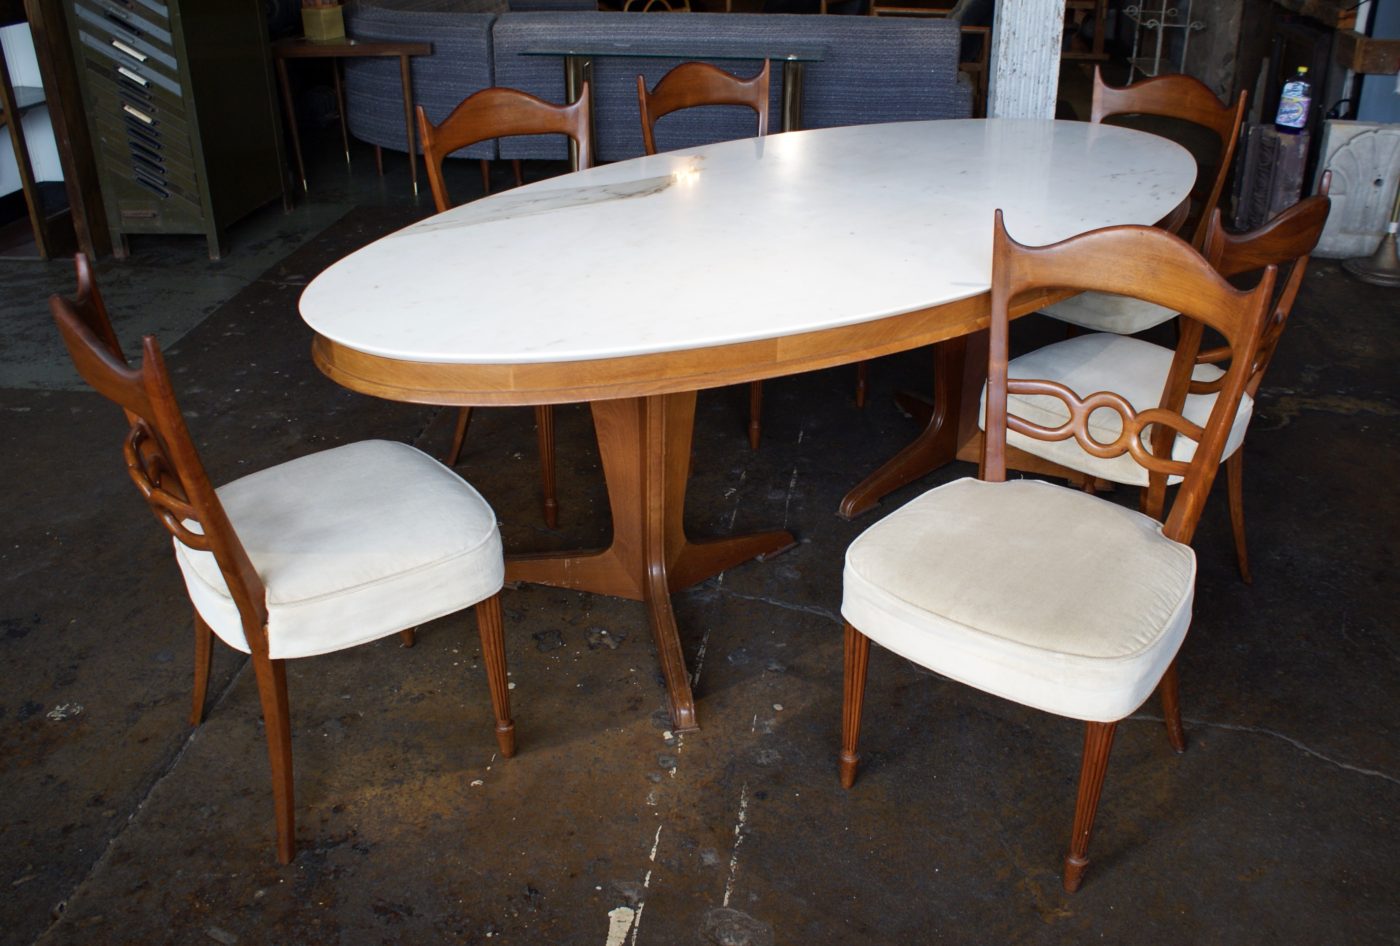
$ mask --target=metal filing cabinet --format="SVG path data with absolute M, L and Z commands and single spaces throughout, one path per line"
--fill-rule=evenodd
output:
M 224 251 L 224 232 L 227 225 L 277 197 L 288 200 L 262 0 L 64 0 L 73 39 L 88 122 L 96 145 L 103 200 L 117 256 L 126 256 L 128 234 L 203 234 L 208 241 L 210 258 L 218 259 Z

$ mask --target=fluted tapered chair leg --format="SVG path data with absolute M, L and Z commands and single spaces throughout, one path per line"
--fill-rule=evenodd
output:
M 293 771 L 289 711 L 284 660 L 271 660 L 264 655 L 254 654 L 252 659 L 262 708 L 271 772 L 276 824 L 276 851 L 278 863 L 289 864 L 294 855 L 294 804 Z
M 1163 714 L 1169 742 L 1174 751 L 1178 753 L 1184 752 L 1186 748 L 1186 738 L 1181 717 L 1177 663 L 1174 659 L 1158 684 Z
M 194 681 L 190 725 L 197 726 L 202 722 L 205 706 L 208 682 L 211 670 L 212 654 L 212 631 L 196 611 L 194 621 L 195 648 L 194 655 Z
M 556 468 L 554 434 L 554 411 L 551 405 L 535 406 L 535 414 L 540 458 L 544 521 L 550 529 L 557 528 L 558 510 L 555 480 Z
M 524 182 L 523 177 L 523 167 L 520 159 L 512 159 L 512 168 L 516 187 L 523 186 Z
M 1252 583 L 1252 576 L 1249 567 L 1243 503 L 1243 449 L 1239 448 L 1225 461 L 1229 511 L 1238 567 L 1242 580 L 1246 583 Z
M 758 450 L 761 438 L 761 425 L 763 394 L 763 381 L 752 381 L 749 388 L 750 400 L 748 435 L 751 449 Z
M 487 673 L 489 691 L 496 722 L 495 729 L 499 747 L 503 756 L 509 758 L 515 754 L 514 724 L 510 714 L 508 677 L 503 638 L 502 618 L 499 594 L 476 603 L 475 612 L 482 649 L 483 663 Z
M 843 787 L 850 788 L 855 780 L 860 758 L 857 750 L 862 716 L 864 692 L 867 676 L 870 639 L 846 622 L 844 626 L 844 673 L 841 752 L 840 757 L 840 779 Z
M 488 159 L 479 159 L 479 164 L 482 182 L 482 189 L 483 195 L 490 195 L 490 165 Z
M 1116 729 L 1116 723 L 1086 722 L 1084 749 L 1070 849 L 1064 861 L 1063 885 L 1065 890 L 1072 893 L 1080 888 L 1088 864 L 1087 851 L 1102 789 L 1110 752 Z
M 458 463 L 472 415 L 472 407 L 463 407 L 459 409 L 454 432 L 453 439 L 448 451 L 443 460 L 444 464 L 448 466 L 454 466 Z

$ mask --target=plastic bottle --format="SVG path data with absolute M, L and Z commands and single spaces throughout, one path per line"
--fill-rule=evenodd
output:
M 1311 100 L 1310 85 L 1307 79 L 1307 67 L 1299 66 L 1294 77 L 1284 84 L 1279 103 L 1274 126 L 1280 133 L 1297 134 L 1303 131 L 1307 124 Z

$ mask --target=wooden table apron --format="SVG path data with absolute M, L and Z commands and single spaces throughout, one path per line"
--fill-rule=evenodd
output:
M 697 391 L 843 364 L 928 345 L 937 346 L 936 415 L 918 442 L 881 470 L 894 466 L 893 476 L 871 475 L 879 489 L 953 459 L 964 437 L 985 365 L 984 349 L 967 338 L 984 338 L 989 318 L 989 293 L 984 289 L 953 300 L 884 317 L 753 340 L 707 344 L 614 357 L 583 356 L 561 360 L 498 360 L 488 363 L 441 362 L 371 353 L 318 332 L 313 343 L 313 361 L 330 378 L 350 390 L 398 401 L 438 405 L 524 405 L 589 402 L 593 414 L 607 486 L 613 527 L 610 546 L 598 551 L 513 555 L 507 559 L 507 578 L 622 597 L 646 603 L 676 730 L 698 729 L 694 699 L 669 595 L 748 560 L 777 553 L 795 543 L 790 532 L 776 531 L 711 540 L 691 540 L 682 523 Z M 1014 315 L 1027 314 L 1070 294 L 1056 291 L 1016 299 Z M 309 307 L 304 295 L 302 309 L 309 323 L 327 315 L 332 298 L 328 289 Z M 375 312 L 373 301 L 356 296 L 353 304 Z M 1178 194 L 1157 198 L 1175 203 L 1190 188 L 1187 182 Z

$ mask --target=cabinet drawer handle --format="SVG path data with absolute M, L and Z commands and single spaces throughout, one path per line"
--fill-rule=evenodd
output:
M 117 71 L 120 75 L 144 87 L 148 86 L 148 80 L 123 66 L 118 66 Z
M 150 116 L 138 110 L 127 104 L 122 104 L 123 111 L 147 125 L 154 125 L 154 119 Z
M 148 57 L 136 49 L 117 39 L 111 39 L 111 45 L 123 53 L 135 59 L 139 62 L 145 62 Z

